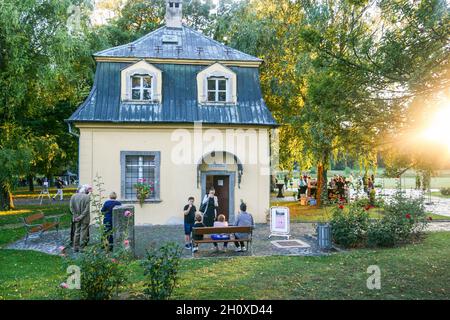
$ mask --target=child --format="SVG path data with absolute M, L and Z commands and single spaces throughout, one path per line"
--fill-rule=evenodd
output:
M 205 227 L 205 226 L 202 221 L 203 219 L 202 215 L 198 213 L 195 216 L 195 222 L 193 226 L 194 228 L 199 227 Z M 203 240 L 203 235 L 194 235 L 193 238 L 195 240 Z M 198 245 L 192 248 L 193 253 L 198 251 Z
M 221 213 L 218 217 L 218 221 L 215 221 L 213 226 L 216 227 L 226 227 L 228 226 L 228 222 L 226 222 L 226 219 L 224 215 L 222 214 Z M 225 234 L 220 234 L 222 235 L 214 235 L 211 237 L 216 237 L 216 238 L 224 240 L 228 240 L 229 239 L 229 235 Z M 226 253 L 227 249 L 227 242 L 224 242 L 223 245 L 223 249 Z M 214 242 L 214 244 L 213 242 L 216 251 L 218 251 L 218 244 Z
M 188 198 L 188 204 L 184 206 L 183 210 L 184 216 L 184 221 L 185 243 L 185 248 L 187 249 L 191 249 L 191 242 L 190 238 L 192 231 L 193 226 L 195 222 L 196 207 L 193 205 L 194 201 L 194 196 L 193 198 L 192 196 Z

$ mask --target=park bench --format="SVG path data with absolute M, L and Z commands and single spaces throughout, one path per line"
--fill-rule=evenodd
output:
M 197 245 L 207 243 L 216 243 L 235 242 L 236 240 L 233 233 L 247 233 L 248 237 L 242 239 L 238 239 L 238 241 L 246 242 L 248 250 L 253 248 L 248 246 L 252 241 L 252 234 L 253 228 L 250 226 L 230 226 L 226 227 L 194 227 L 192 233 L 192 247 L 195 247 Z M 230 234 L 230 239 L 224 240 L 214 240 L 209 237 L 205 237 L 205 236 L 209 236 L 212 234 Z M 202 240 L 196 240 L 194 239 L 196 235 L 203 235 L 204 239 Z M 195 252 L 192 252 L 193 257 Z
M 42 213 L 37 213 L 22 219 L 26 230 L 26 234 L 25 243 L 27 242 L 29 236 L 33 234 L 38 234 L 40 238 L 40 236 L 46 231 L 55 227 L 59 235 L 60 216 L 46 216 Z M 37 221 L 41 221 L 41 223 L 36 223 Z

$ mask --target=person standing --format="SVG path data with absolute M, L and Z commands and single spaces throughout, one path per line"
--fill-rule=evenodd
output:
M 77 252 L 88 244 L 90 217 L 90 192 L 92 191 L 92 187 L 85 185 L 80 188 L 79 192 L 73 195 L 70 200 L 70 210 L 73 216 L 74 230 L 73 248 L 74 252 Z
M 55 201 L 55 199 L 59 194 L 60 198 L 60 201 L 64 200 L 63 199 L 63 190 L 64 186 L 63 181 L 59 178 L 58 177 L 55 183 L 56 189 L 57 189 L 57 193 L 52 197 L 53 201 Z
M 203 198 L 201 209 L 200 211 L 204 213 L 203 218 L 203 224 L 207 227 L 213 227 L 217 214 L 217 209 L 219 205 L 217 196 L 215 196 L 215 189 L 212 187 L 209 191 L 208 195 L 205 195 L 204 200 Z
M 184 222 L 185 244 L 185 248 L 187 249 L 191 249 L 191 237 L 192 231 L 195 221 L 195 217 L 197 209 L 196 208 L 194 204 L 195 199 L 192 196 L 188 198 L 188 204 L 184 206 L 183 210 L 184 216 Z
M 105 201 L 101 210 L 102 213 L 104 213 L 103 223 L 105 230 L 104 229 L 105 234 L 107 237 L 109 246 L 108 247 L 108 248 L 111 252 L 113 249 L 113 220 L 112 216 L 113 208 L 117 206 L 121 206 L 123 204 L 115 199 L 117 199 L 117 195 L 115 192 L 111 192 L 110 197 L 109 195 L 109 200 Z

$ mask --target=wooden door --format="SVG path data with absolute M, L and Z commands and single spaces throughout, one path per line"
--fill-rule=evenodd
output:
M 226 221 L 229 221 L 229 176 L 225 175 L 217 175 L 213 176 L 213 186 L 215 190 L 215 193 L 218 198 L 219 206 L 217 210 L 217 215 L 221 214 L 225 215 L 226 219 Z

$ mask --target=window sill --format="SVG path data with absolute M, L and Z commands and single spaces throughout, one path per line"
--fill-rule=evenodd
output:
M 135 199 L 122 199 L 124 200 L 119 200 L 121 203 L 126 204 L 140 204 L 139 200 Z M 151 203 L 160 203 L 163 201 L 160 199 L 148 199 L 144 201 L 144 204 Z
M 127 104 L 158 104 L 161 102 L 158 100 L 122 100 L 122 103 Z
M 235 102 L 213 102 L 205 101 L 200 103 L 201 106 L 212 106 L 210 105 L 219 106 L 235 106 L 238 104 Z

